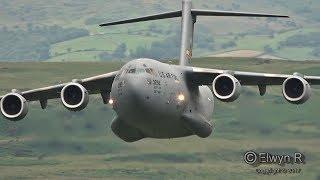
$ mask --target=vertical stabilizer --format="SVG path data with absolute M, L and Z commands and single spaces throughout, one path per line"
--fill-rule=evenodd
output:
M 193 36 L 194 32 L 194 25 L 196 21 L 196 16 L 193 16 L 192 13 L 192 4 L 191 0 L 183 0 L 182 5 L 182 20 L 181 37 L 181 41 L 180 60 L 180 65 L 184 65 L 182 66 L 188 65 L 192 57 Z

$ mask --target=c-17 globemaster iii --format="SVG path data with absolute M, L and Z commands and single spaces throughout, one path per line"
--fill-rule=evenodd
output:
M 1 111 L 4 117 L 12 121 L 22 120 L 28 114 L 28 101 L 39 101 L 44 110 L 49 99 L 61 98 L 63 106 L 72 111 L 81 111 L 87 106 L 90 94 L 101 94 L 104 104 L 111 104 L 118 116 L 113 120 L 111 127 L 114 133 L 123 140 L 127 142 L 134 142 L 146 138 L 176 138 L 194 135 L 204 138 L 212 133 L 213 127 L 210 121 L 214 107 L 214 95 L 219 101 L 230 102 L 234 101 L 240 96 L 241 86 L 258 86 L 261 95 L 266 94 L 266 87 L 270 85 L 282 85 L 284 98 L 289 102 L 295 104 L 302 104 L 310 98 L 311 92 L 310 85 L 320 85 L 320 76 L 307 76 L 297 73 L 291 75 L 281 74 L 271 74 L 199 68 L 188 66 L 192 56 L 192 50 L 194 26 L 198 17 L 203 16 L 268 17 L 288 18 L 288 16 L 269 14 L 205 10 L 193 8 L 191 0 L 182 0 L 182 10 L 107 23 L 99 26 L 107 26 L 153 20 L 181 17 L 182 27 L 180 65 L 170 65 L 155 60 L 142 58 L 130 61 L 118 71 L 84 79 L 75 80 L 71 82 L 22 92 L 15 90 L 1 97 Z

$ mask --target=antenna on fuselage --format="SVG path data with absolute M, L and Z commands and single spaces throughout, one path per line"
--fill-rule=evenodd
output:
M 244 17 L 270 17 L 289 18 L 289 16 L 283 15 L 272 14 L 256 13 L 241 12 L 225 11 L 206 10 L 198 9 L 193 9 L 191 0 L 182 0 L 182 10 L 174 11 L 158 14 L 147 16 L 111 22 L 99 25 L 102 27 L 105 26 L 109 26 L 123 24 L 155 20 L 173 18 L 178 17 L 182 17 L 181 22 L 181 28 L 182 26 L 181 35 L 181 40 L 180 61 L 180 65 L 184 66 L 188 65 L 192 57 L 193 38 L 194 34 L 194 25 L 198 16 L 221 16 Z

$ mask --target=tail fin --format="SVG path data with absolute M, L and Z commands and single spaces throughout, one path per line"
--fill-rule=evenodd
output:
M 194 25 L 198 16 L 218 16 L 241 17 L 270 17 L 287 18 L 290 16 L 273 14 L 255 13 L 242 12 L 222 11 L 205 10 L 197 9 L 193 9 L 191 0 L 182 0 L 182 10 L 158 14 L 147 16 L 117 21 L 102 24 L 99 26 L 108 26 L 131 23 L 155 20 L 173 18 L 178 17 L 182 17 L 182 29 L 181 42 L 180 61 L 180 65 L 188 65 L 192 55 L 193 36 L 194 30 Z

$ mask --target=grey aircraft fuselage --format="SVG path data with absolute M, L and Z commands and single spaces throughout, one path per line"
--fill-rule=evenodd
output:
M 113 107 L 118 116 L 114 121 L 112 125 L 113 131 L 124 140 L 129 141 L 135 141 L 146 137 L 155 138 L 173 138 L 189 136 L 196 134 L 205 137 L 210 135 L 212 131 L 212 126 L 209 122 L 213 112 L 214 100 L 213 95 L 209 87 L 205 86 L 201 86 L 191 91 L 178 66 L 163 63 L 155 60 L 147 59 L 138 59 L 129 62 L 123 66 L 113 82 L 110 96 L 113 101 Z

